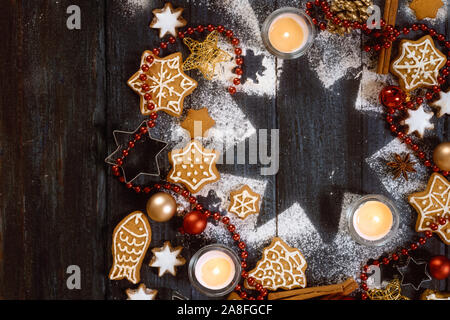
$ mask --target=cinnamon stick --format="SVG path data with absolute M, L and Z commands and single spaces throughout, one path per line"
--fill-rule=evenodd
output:
M 352 292 L 357 288 L 357 283 L 353 278 L 349 278 L 344 282 L 332 285 L 313 287 L 279 292 L 271 293 L 267 296 L 269 300 L 279 300 L 277 299 L 286 300 L 303 300 L 326 295 L 338 294 L 347 295 Z
M 398 0 L 386 0 L 385 5 L 383 17 L 387 25 L 391 25 L 395 26 L 398 8 Z M 392 47 L 388 48 L 382 48 L 380 52 L 378 64 L 377 69 L 377 73 L 382 74 L 386 74 L 389 72 Z

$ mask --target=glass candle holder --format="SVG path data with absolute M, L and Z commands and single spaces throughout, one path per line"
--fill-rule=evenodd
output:
M 262 39 L 268 51 L 279 58 L 286 59 L 293 59 L 302 56 L 312 45 L 315 35 L 315 27 L 311 19 L 303 10 L 291 7 L 283 7 L 271 13 L 264 22 L 262 28 Z
M 189 279 L 192 285 L 200 292 L 210 297 L 220 297 L 232 292 L 240 280 L 241 274 L 241 267 L 239 258 L 235 252 L 229 248 L 220 244 L 211 244 L 202 248 L 193 255 L 189 263 L 188 272 Z
M 394 236 L 398 229 L 399 223 L 399 216 L 398 211 L 393 202 L 389 199 L 381 195 L 366 195 L 355 201 L 347 208 L 347 220 L 350 233 L 354 240 L 363 245 L 370 246 L 378 246 L 382 245 L 388 241 Z

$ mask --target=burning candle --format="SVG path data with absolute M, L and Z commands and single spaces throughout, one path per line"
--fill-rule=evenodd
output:
M 376 195 L 370 195 L 361 198 L 350 206 L 349 211 L 349 226 L 353 237 L 360 243 L 367 245 L 380 245 L 392 237 L 395 231 L 398 227 L 398 215 L 395 207 L 390 200 L 382 196 Z
M 284 59 L 292 59 L 300 56 L 311 46 L 314 35 L 314 28 L 311 19 L 302 10 L 289 7 L 285 7 L 277 10 L 270 15 L 263 24 L 262 33 L 263 40 L 268 50 L 272 53 Z
M 240 266 L 239 259 L 235 253 L 231 249 L 219 244 L 212 244 L 204 247 L 195 253 L 190 262 L 189 267 L 189 278 L 194 286 L 203 293 L 209 296 L 219 296 L 224 295 L 232 291 L 234 287 L 238 284 L 240 276 Z

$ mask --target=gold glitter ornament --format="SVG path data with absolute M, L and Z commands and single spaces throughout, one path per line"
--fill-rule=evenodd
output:
M 373 5 L 373 0 L 333 0 L 330 7 L 330 11 L 337 17 L 342 21 L 347 20 L 350 22 L 355 22 L 366 23 L 370 15 L 367 13 L 368 7 Z M 333 33 L 343 35 L 352 31 L 351 27 L 337 26 L 331 22 L 333 21 L 327 19 L 328 21 L 328 25 L 327 30 Z
M 191 38 L 184 38 L 183 41 L 189 49 L 191 53 L 185 61 L 183 65 L 184 71 L 195 69 L 198 69 L 203 75 L 206 80 L 211 80 L 214 76 L 215 67 L 217 63 L 224 62 L 231 60 L 231 56 L 226 52 L 217 47 L 219 35 L 218 31 L 212 31 L 202 43 Z
M 399 279 L 395 279 L 388 283 L 388 285 L 383 289 L 372 289 L 367 291 L 367 294 L 370 300 L 411 300 L 407 297 L 402 295 L 401 292 L 401 283 Z

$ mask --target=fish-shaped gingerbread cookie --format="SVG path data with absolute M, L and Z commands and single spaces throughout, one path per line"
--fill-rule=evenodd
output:
M 114 262 L 109 275 L 110 280 L 118 280 L 126 278 L 131 282 L 135 284 L 140 283 L 140 269 L 151 240 L 151 228 L 147 219 L 143 213 L 139 211 L 135 211 L 127 216 L 114 228 L 113 237 L 112 250 Z

